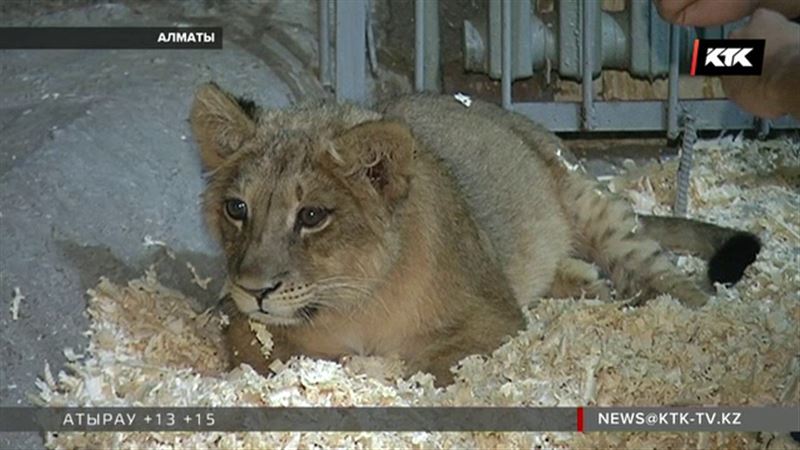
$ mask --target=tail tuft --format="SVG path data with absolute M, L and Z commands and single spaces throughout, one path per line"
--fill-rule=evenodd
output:
M 712 283 L 734 284 L 742 278 L 745 270 L 749 265 L 755 261 L 757 256 L 761 249 L 761 244 L 759 240 L 755 235 L 745 232 L 739 232 L 727 239 L 716 251 L 710 259 L 708 265 L 708 277 Z

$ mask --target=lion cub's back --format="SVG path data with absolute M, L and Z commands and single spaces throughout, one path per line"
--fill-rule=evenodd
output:
M 508 127 L 474 112 L 458 103 L 451 97 L 412 96 L 395 100 L 385 107 L 386 118 L 397 118 L 409 124 L 416 138 L 438 156 L 454 176 L 477 223 L 488 236 L 499 261 L 510 282 L 519 302 L 523 304 L 546 292 L 554 275 L 558 262 L 568 254 L 570 247 L 570 234 L 568 224 L 559 205 L 551 176 L 543 164 Z

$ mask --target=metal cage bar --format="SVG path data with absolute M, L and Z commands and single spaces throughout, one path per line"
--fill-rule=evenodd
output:
M 772 129 L 799 129 L 800 125 L 797 120 L 787 116 L 772 121 L 756 119 L 729 101 L 721 99 L 683 100 L 679 98 L 679 82 L 681 58 L 681 35 L 686 31 L 676 26 L 669 27 L 668 45 L 668 80 L 669 93 L 666 101 L 597 101 L 594 97 L 592 78 L 594 70 L 598 69 L 599 47 L 595 41 L 600 11 L 597 0 L 562 0 L 576 3 L 583 8 L 582 19 L 572 23 L 581 27 L 579 46 L 581 53 L 582 100 L 578 102 L 536 102 L 514 103 L 512 96 L 512 83 L 515 76 L 514 40 L 525 38 L 513 34 L 513 22 L 523 19 L 514 15 L 514 7 L 524 10 L 514 3 L 527 0 L 498 0 L 501 11 L 501 94 L 503 107 L 516 111 L 556 132 L 590 131 L 595 132 L 627 131 L 636 132 L 665 132 L 672 139 L 680 133 L 679 121 L 684 113 L 694 116 L 696 130 L 756 130 L 762 138 Z M 344 0 L 335 2 L 336 31 L 335 87 L 337 99 L 360 102 L 366 101 L 366 0 Z M 438 2 L 434 0 L 415 0 L 415 70 L 414 85 L 417 90 L 438 90 L 438 53 L 436 59 L 425 57 L 432 51 L 438 52 L 438 29 L 432 29 L 431 16 L 438 11 Z M 649 25 L 639 30 L 641 36 L 630 35 L 631 44 L 650 42 L 652 35 L 667 26 L 660 23 L 649 0 L 633 0 L 628 4 L 632 14 L 638 10 L 643 16 L 641 23 Z M 641 57 L 639 62 L 649 66 L 662 64 L 661 58 L 649 53 Z M 324 24 L 320 17 L 320 35 L 322 41 Z M 325 2 L 330 0 L 320 0 L 320 7 L 325 8 Z M 321 79 L 324 85 L 324 71 L 321 70 Z M 566 32 L 562 29 L 555 34 L 562 35 Z M 577 4 L 573 3 L 558 6 L 572 6 Z M 646 71 L 643 66 L 638 71 Z
M 336 32 L 336 52 L 335 76 L 336 97 L 337 101 L 348 101 L 358 103 L 366 102 L 366 24 L 367 4 L 366 0 L 348 0 L 335 2 Z
M 502 106 L 506 109 L 511 109 L 512 105 L 512 100 L 511 83 L 512 75 L 511 71 L 512 63 L 511 22 L 511 0 L 503 0 L 502 7 L 502 71 L 501 88 Z
M 604 132 L 616 131 L 649 132 L 665 131 L 667 105 L 662 101 L 594 101 L 595 123 L 593 131 Z M 753 129 L 753 116 L 743 111 L 730 101 L 719 99 L 685 100 L 681 102 L 682 109 L 696 117 L 696 126 L 697 130 Z M 539 123 L 554 132 L 573 132 L 582 131 L 581 104 L 572 102 L 527 102 L 513 104 L 512 109 Z M 794 129 L 798 127 L 797 122 L 786 116 L 771 122 L 773 129 Z
M 330 67 L 330 52 L 331 48 L 330 43 L 330 0 L 319 0 L 319 68 L 320 82 L 325 87 L 332 87 Z
M 416 0 L 415 5 L 415 88 L 416 92 L 427 91 L 435 92 L 440 90 L 439 80 L 440 76 L 439 33 L 439 0 Z
M 425 68 L 424 62 L 425 42 L 425 25 L 424 14 L 425 8 L 422 0 L 416 0 L 415 3 L 415 89 L 418 93 L 424 90 L 424 82 L 425 76 L 424 72 Z
M 667 134 L 668 138 L 673 139 L 677 137 L 679 133 L 678 123 L 679 107 L 678 101 L 679 99 L 679 71 L 680 27 L 671 24 L 670 31 L 670 44 L 669 67 L 667 118 Z
M 595 30 L 594 16 L 597 4 L 596 0 L 583 0 L 582 44 L 581 48 L 582 60 L 582 115 L 583 129 L 589 131 L 594 128 L 593 83 L 594 53 L 593 37 Z

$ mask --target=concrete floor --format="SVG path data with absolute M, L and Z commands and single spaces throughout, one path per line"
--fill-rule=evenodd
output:
M 55 374 L 64 364 L 63 348 L 71 347 L 79 354 L 86 343 L 85 293 L 103 275 L 120 282 L 140 276 L 145 268 L 154 263 L 164 283 L 176 287 L 206 303 L 213 301 L 219 286 L 221 267 L 203 227 L 198 201 L 204 181 L 186 118 L 195 86 L 210 79 L 237 93 L 246 94 L 264 106 L 283 106 L 302 94 L 319 95 L 312 72 L 287 59 L 264 62 L 264 55 L 289 54 L 275 41 L 266 42 L 259 55 L 226 39 L 223 51 L 105 51 L 83 50 L 59 51 L 0 51 L 0 362 L 0 406 L 31 404 L 27 397 L 36 392 L 34 382 L 48 361 Z M 35 24 L 164 24 L 164 18 L 118 5 L 98 5 L 37 17 Z M 42 447 L 39 435 L 0 434 L 0 449 Z M 202 276 L 216 277 L 207 292 L 193 284 L 185 262 L 190 261 Z M 9 307 L 15 286 L 24 294 L 18 320 L 12 320 Z M 167 243 L 178 258 L 170 259 L 163 248 L 144 245 L 145 236 Z M 0 26 L 21 24 L 5 18 Z

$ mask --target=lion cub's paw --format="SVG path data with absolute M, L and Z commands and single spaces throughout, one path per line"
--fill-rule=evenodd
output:
M 568 298 L 572 297 L 581 298 L 595 298 L 605 301 L 611 300 L 611 291 L 606 280 L 602 278 L 594 265 L 583 260 L 572 258 L 565 258 L 558 265 L 551 288 L 549 296 L 556 298 Z

